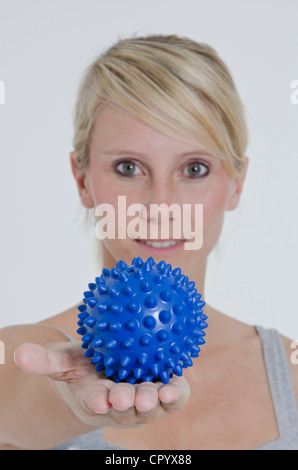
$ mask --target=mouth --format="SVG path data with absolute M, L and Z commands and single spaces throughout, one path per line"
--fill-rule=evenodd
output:
M 149 240 L 135 239 L 134 241 L 139 244 L 140 247 L 149 253 L 154 254 L 158 254 L 162 255 L 165 254 L 170 254 L 182 248 L 184 245 L 185 240 L 173 240 L 175 239 L 167 240 Z

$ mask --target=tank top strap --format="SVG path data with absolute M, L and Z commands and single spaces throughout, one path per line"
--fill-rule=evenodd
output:
M 298 415 L 297 404 L 294 389 L 289 362 L 283 341 L 277 330 L 264 328 L 260 326 L 255 326 L 261 340 L 268 380 L 280 436 L 283 437 L 289 433 L 298 435 Z

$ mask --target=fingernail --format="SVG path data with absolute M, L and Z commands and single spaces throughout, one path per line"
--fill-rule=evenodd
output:
M 119 409 L 114 406 L 113 407 L 114 409 L 119 412 L 123 412 L 128 410 L 128 408 L 123 409 Z
M 109 410 L 105 411 L 101 411 L 95 410 L 93 408 L 93 412 L 97 414 L 107 414 Z

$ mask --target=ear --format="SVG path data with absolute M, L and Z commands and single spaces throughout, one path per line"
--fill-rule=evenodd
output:
M 226 208 L 227 211 L 231 211 L 235 209 L 238 205 L 246 176 L 249 160 L 247 156 L 245 156 L 244 159 L 244 164 L 242 172 L 242 176 L 235 178 L 235 188 L 230 198 Z
M 70 154 L 71 167 L 74 178 L 75 178 L 79 194 L 82 204 L 87 208 L 93 208 L 94 204 L 92 196 L 89 185 L 89 181 L 87 176 L 86 171 L 82 171 L 77 170 L 75 162 L 75 151 L 72 151 Z

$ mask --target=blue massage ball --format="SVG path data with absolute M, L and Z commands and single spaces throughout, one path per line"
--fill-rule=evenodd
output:
M 157 265 L 151 256 L 145 262 L 139 257 L 135 257 L 130 266 L 120 259 L 111 270 L 104 268 L 100 277 L 96 277 L 95 282 L 88 285 L 89 290 L 85 292 L 83 302 L 78 308 L 79 327 L 77 331 L 82 337 L 82 348 L 86 349 L 85 356 L 91 359 L 91 363 L 95 365 L 97 371 L 105 371 L 105 376 L 116 382 L 125 381 L 133 384 L 147 381 L 168 383 L 173 374 L 182 377 L 183 369 L 193 365 L 192 358 L 199 357 L 200 347 L 204 342 L 207 315 L 203 313 L 204 302 L 195 287 L 195 282 L 189 281 L 188 277 L 182 274 L 179 267 L 173 270 L 171 265 L 161 260 Z

